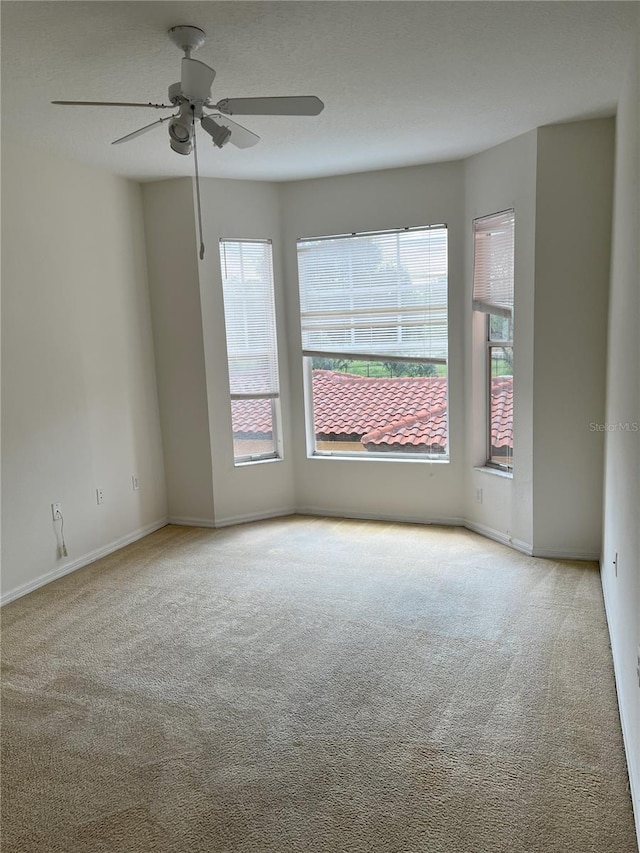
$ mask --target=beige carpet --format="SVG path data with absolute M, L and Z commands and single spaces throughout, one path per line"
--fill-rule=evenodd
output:
M 168 527 L 3 609 L 3 853 L 130 853 L 502 853 L 632 853 L 636 847 L 597 566 L 531 559 L 461 529 L 294 517 L 215 531 Z

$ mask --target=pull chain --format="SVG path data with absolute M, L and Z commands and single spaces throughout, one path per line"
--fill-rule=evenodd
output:
M 205 249 L 203 238 L 203 236 L 200 190 L 199 179 L 198 158 L 197 153 L 197 139 L 195 119 L 195 109 L 192 104 L 193 130 L 193 136 L 194 154 L 195 166 L 196 188 L 198 219 L 200 242 L 200 250 L 199 254 L 200 260 L 204 260 Z

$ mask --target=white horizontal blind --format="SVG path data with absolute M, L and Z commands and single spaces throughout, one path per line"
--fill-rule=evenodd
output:
M 474 220 L 474 267 L 473 290 L 473 309 L 506 317 L 513 317 L 514 289 L 514 211 L 512 209 Z
M 298 241 L 298 260 L 301 307 L 302 346 L 305 355 L 384 357 L 416 359 L 445 363 L 448 349 L 447 302 L 447 228 L 443 225 L 420 228 L 302 240 Z
M 220 250 L 229 374 L 231 397 L 235 399 L 262 397 L 277 397 L 279 392 L 274 295 L 272 264 L 272 247 L 269 241 L 220 240 Z

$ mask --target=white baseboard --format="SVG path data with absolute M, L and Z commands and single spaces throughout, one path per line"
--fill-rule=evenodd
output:
M 533 549 L 531 544 L 523 540 L 516 538 L 511 538 L 511 547 L 529 556 L 533 556 Z
M 288 516 L 301 513 L 291 507 L 286 507 L 275 510 L 231 516 L 224 518 L 217 517 L 214 526 L 218 528 L 256 521 Z
M 465 520 L 464 523 L 465 528 L 502 544 L 512 547 L 529 555 L 531 554 L 531 546 L 519 540 L 515 540 L 508 534 L 481 523 Z
M 532 556 L 551 559 L 582 561 L 592 561 L 599 562 L 601 554 L 595 551 L 582 551 L 577 548 L 569 548 L 543 549 L 537 547 L 533 549 Z
M 554 559 L 589 561 L 599 561 L 600 553 L 581 551 L 577 549 L 534 549 L 531 544 L 483 524 L 466 520 L 461 517 L 437 516 L 429 517 L 387 513 L 373 513 L 313 506 L 302 507 L 288 507 L 270 511 L 217 518 L 215 520 L 170 516 L 167 523 L 184 526 L 217 528 L 295 514 L 302 515 L 349 518 L 361 520 L 376 520 L 392 522 L 430 525 L 461 526 L 488 538 L 513 548 L 526 555 Z
M 348 510 L 339 510 L 316 507 L 297 507 L 294 514 L 303 515 L 348 518 L 359 520 L 375 520 L 391 522 L 449 526 L 465 526 L 464 519 L 457 517 L 431 517 L 400 515 L 394 514 L 364 513 Z
M 601 569 L 601 582 L 614 668 L 614 672 L 621 726 L 627 762 L 627 767 L 629 779 L 630 792 L 634 814 L 638 846 L 640 851 L 640 761 L 635 761 L 631 748 L 632 741 L 629 729 L 630 724 L 625 710 L 627 706 L 622 690 L 621 666 L 615 633 L 612 630 L 610 615 L 610 603 L 607 590 L 607 584 L 603 582 L 602 567 Z
M 180 526 L 197 527 L 214 528 L 216 525 L 212 519 L 205 519 L 186 517 L 169 516 L 167 520 L 168 524 Z
M 167 525 L 167 519 L 163 518 L 107 544 L 83 556 L 63 565 L 3 594 L 0 598 L 0 607 L 31 592 L 38 588 L 88 565 L 103 557 L 132 543 Z
M 530 543 L 516 538 L 483 524 L 469 521 L 464 521 L 464 527 L 515 549 L 529 556 L 551 559 L 581 561 L 600 561 L 600 552 L 590 551 L 584 551 L 577 548 L 564 548 L 546 549 L 533 547 Z
M 361 512 L 349 510 L 310 506 L 274 510 L 266 513 L 247 514 L 216 519 L 215 524 L 194 519 L 169 519 L 170 523 L 198 526 L 221 527 L 293 514 L 326 517 L 349 518 L 359 520 L 372 520 L 429 525 L 460 526 L 515 549 L 529 556 L 558 559 L 588 561 L 599 561 L 600 553 L 581 551 L 577 549 L 534 549 L 531 544 L 483 524 L 469 521 L 461 517 L 437 516 L 427 517 L 402 514 Z
M 460 517 L 441 517 L 435 516 L 427 518 L 416 516 L 359 512 L 348 510 L 339 510 L 308 506 L 295 508 L 295 514 L 360 519 L 380 520 L 392 522 L 450 526 L 461 526 L 472 531 L 519 551 L 529 556 L 568 560 L 589 561 L 597 561 L 601 558 L 599 553 L 574 549 L 537 549 L 527 542 L 480 523 L 470 521 Z
M 296 514 L 296 510 L 290 507 L 267 511 L 243 514 L 234 516 L 222 517 L 216 517 L 215 521 L 210 519 L 203 519 L 187 517 L 179 517 L 171 516 L 167 519 L 169 524 L 180 526 L 211 528 L 218 528 L 256 521 Z
M 317 517 L 346 518 L 361 520 L 372 520 L 402 523 L 464 527 L 472 531 L 531 556 L 532 549 L 530 544 L 518 539 L 513 539 L 508 535 L 485 525 L 468 521 L 460 517 L 436 516 L 427 518 L 402 514 L 360 512 L 343 509 L 328 509 L 324 507 L 305 506 L 307 507 L 289 507 L 263 513 L 252 513 L 216 519 L 215 523 L 209 520 L 178 517 L 169 517 L 168 523 L 177 525 L 216 528 L 291 515 L 307 515 Z

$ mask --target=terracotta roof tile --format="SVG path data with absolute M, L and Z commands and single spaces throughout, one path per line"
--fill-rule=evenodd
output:
M 256 400 L 235 400 L 231 401 L 233 433 L 236 438 L 253 438 L 270 436 L 272 431 L 272 414 L 271 401 L 267 399 L 258 399 Z
M 491 441 L 492 446 L 496 448 L 507 447 L 513 447 L 513 376 L 502 376 L 492 378 L 492 387 L 491 398 L 492 402 Z
M 313 373 L 313 388 L 315 432 L 320 435 L 331 436 L 362 435 L 387 428 L 400 419 L 416 417 L 417 413 L 443 407 L 446 403 L 446 380 L 442 377 L 415 377 L 373 378 L 316 369 Z
M 328 439 L 360 439 L 366 447 L 379 450 L 400 447 L 430 448 L 434 452 L 446 451 L 448 436 L 447 409 L 447 380 L 443 377 L 409 377 L 375 378 L 323 370 L 313 370 L 314 417 L 316 434 Z M 513 447 L 513 385 L 511 375 L 492 379 L 492 447 Z M 259 437 L 271 434 L 271 406 L 269 400 L 242 400 L 232 402 L 233 429 L 235 437 Z
M 416 415 L 404 417 L 388 424 L 381 429 L 367 433 L 361 439 L 362 443 L 375 449 L 383 445 L 394 445 L 422 447 L 428 446 L 434 451 L 445 452 L 447 442 L 447 410 L 445 405 L 435 409 L 419 411 Z

